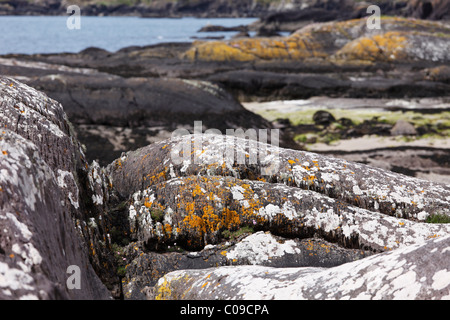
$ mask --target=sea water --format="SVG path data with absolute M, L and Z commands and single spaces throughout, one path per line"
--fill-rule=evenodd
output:
M 68 16 L 0 16 L 0 54 L 18 53 L 23 54 L 77 52 L 90 47 L 101 48 L 113 52 L 128 46 L 143 46 L 166 42 L 192 42 L 194 37 L 223 37 L 227 39 L 233 36 L 237 32 L 197 32 L 206 25 L 217 25 L 228 27 L 250 24 L 258 19 L 254 18 L 193 18 L 189 17 L 177 19 L 167 18 L 114 17 L 80 17 L 80 29 L 68 29 L 67 24 Z

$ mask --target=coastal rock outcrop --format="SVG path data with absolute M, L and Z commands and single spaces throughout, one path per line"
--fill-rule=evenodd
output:
M 319 266 L 315 262 L 296 255 L 305 251 L 297 245 L 287 250 L 294 256 L 284 256 L 278 265 L 251 258 L 253 250 L 259 251 L 255 242 L 264 241 L 267 248 L 273 242 L 260 232 L 268 232 L 294 245 L 289 239 L 319 240 L 329 249 L 329 261 L 336 266 L 346 262 L 330 257 L 337 254 L 348 257 L 347 263 L 367 256 L 417 245 L 425 245 L 432 239 L 446 237 L 450 231 L 449 224 L 428 224 L 427 220 L 437 214 L 449 217 L 450 190 L 447 185 L 433 183 L 358 164 L 305 152 L 277 148 L 240 138 L 209 135 L 193 135 L 164 141 L 124 155 L 107 167 L 105 173 L 113 186 L 110 198 L 116 203 L 123 201 L 124 232 L 130 244 L 123 249 L 123 256 L 126 262 L 122 284 L 126 297 L 195 298 L 198 289 L 185 290 L 184 283 L 176 279 L 194 279 L 208 271 L 186 271 L 170 274 L 156 286 L 156 292 L 152 289 L 156 276 L 172 270 L 189 269 L 200 269 L 237 264 L 253 264 L 290 267 Z M 233 244 L 227 243 L 231 233 L 253 234 Z M 323 246 L 317 246 L 310 254 L 317 254 Z M 232 157 L 227 157 L 227 150 L 234 150 Z M 191 258 L 199 256 L 203 257 L 195 262 Z M 167 288 L 173 295 L 164 295 Z M 188 158 L 181 159 L 182 154 L 189 154 Z M 255 161 L 254 154 L 263 155 Z M 208 291 L 209 299 L 216 294 Z M 169 251 L 170 255 L 157 255 Z
M 159 281 L 155 291 L 151 296 L 155 299 L 180 299 L 195 300 L 214 299 L 263 300 L 278 299 L 285 300 L 322 299 L 329 300 L 339 299 L 410 300 L 449 299 L 450 276 L 447 268 L 448 264 L 449 236 L 441 238 L 431 240 L 422 245 L 416 245 L 370 257 L 357 261 L 328 269 L 316 268 L 281 269 L 264 267 L 226 267 L 203 270 L 186 270 L 173 272 L 165 276 Z
M 330 59 L 342 63 L 354 60 L 375 61 L 381 62 L 386 61 L 396 62 L 414 60 L 448 61 L 448 34 L 450 34 L 450 28 L 444 24 L 429 21 L 409 19 L 394 17 L 382 17 L 380 23 L 381 29 L 368 30 L 366 19 L 356 19 L 346 21 L 310 24 L 300 29 L 288 37 L 270 38 L 240 39 L 211 42 L 197 42 L 185 55 L 189 60 L 239 61 L 272 60 Z M 347 56 L 351 52 L 353 56 Z M 422 40 L 426 38 L 426 43 Z
M 231 1 L 227 0 L 185 0 L 181 1 L 165 0 L 155 0 L 148 2 L 144 2 L 136 0 L 120 1 L 75 0 L 70 3 L 80 5 L 84 15 L 95 16 L 131 16 L 154 17 L 181 17 L 186 16 L 209 17 L 261 17 L 261 24 L 273 28 L 287 29 L 297 27 L 303 23 L 358 18 L 365 15 L 368 4 L 363 1 L 341 0 L 272 0 L 268 1 L 252 0 Z M 379 6 L 384 15 L 395 15 L 410 16 L 416 18 L 437 20 L 442 19 L 448 19 L 449 6 L 447 0 L 417 0 L 411 1 L 403 0 L 393 1 L 376 0 L 369 3 Z M 53 0 L 36 0 L 32 2 L 20 0 L 4 0 L 0 6 L 0 15 L 65 15 L 67 3 Z
M 61 91 L 64 87 L 58 81 L 56 75 L 69 84 L 66 88 L 72 88 L 77 79 L 82 82 L 87 77 L 110 81 L 122 88 L 138 88 L 128 82 L 137 82 L 128 78 L 152 78 L 149 82 L 159 82 L 155 78 L 187 79 L 196 82 L 204 81 L 220 87 L 241 101 L 257 101 L 306 99 L 315 96 L 366 98 L 393 98 L 438 97 L 447 96 L 450 89 L 445 65 L 449 62 L 448 37 L 450 33 L 448 25 L 441 22 L 395 17 L 381 17 L 381 30 L 368 30 L 365 18 L 312 24 L 303 27 L 289 36 L 265 38 L 242 38 L 223 41 L 197 41 L 193 43 L 173 43 L 150 46 L 125 48 L 113 53 L 101 49 L 89 48 L 78 53 L 39 55 L 15 55 L 0 59 L 0 70 L 3 74 L 22 77 L 23 81 L 41 89 L 52 97 L 52 90 Z M 75 103 L 65 95 L 54 96 L 69 106 Z M 112 131 L 109 136 L 123 136 L 122 132 Z M 120 150 L 144 145 L 123 145 Z M 126 138 L 137 139 L 144 134 L 137 134 Z M 119 81 L 111 75 L 127 78 Z M 122 100 L 133 95 L 123 93 Z M 91 87 L 96 80 L 92 79 L 87 82 Z M 190 101 L 193 97 L 184 97 L 185 101 Z M 152 84 L 159 88 L 163 84 Z M 50 76 L 55 82 L 50 84 Z M 210 97 L 204 101 L 214 101 Z M 182 84 L 180 90 L 187 86 Z M 230 105 L 236 104 L 229 100 Z
M 74 126 L 79 140 L 86 146 L 86 156 L 90 161 L 97 160 L 102 165 L 107 165 L 120 156 L 122 152 L 143 147 L 153 142 L 170 138 L 172 132 L 180 127 L 194 129 L 195 121 L 201 120 L 201 129 L 213 128 L 224 131 L 228 128 L 270 128 L 271 124 L 263 118 L 248 111 L 231 95 L 220 86 L 206 81 L 163 78 L 125 78 L 103 74 L 89 75 L 70 74 L 72 75 L 45 76 L 29 81 L 28 84 L 46 92 L 49 96 L 59 101 L 64 105 L 64 109 Z
M 82 178 L 87 172 L 83 153 L 79 144 L 75 137 L 61 105 L 43 94 L 10 78 L 0 77 L 0 227 L 0 299 L 109 299 L 111 295 L 94 271 L 87 252 L 89 237 L 94 241 L 94 235 L 82 231 L 87 218 L 85 198 L 90 192 L 84 189 Z M 70 288 L 66 283 L 74 270 L 72 266 L 78 267 L 80 288 Z
M 150 251 L 140 242 L 133 243 L 126 248 L 123 255 L 126 259 L 126 271 L 122 280 L 124 298 L 128 300 L 137 299 L 150 299 L 154 293 L 154 287 L 162 276 L 173 271 L 180 270 L 216 268 L 222 266 L 257 265 L 280 268 L 295 267 L 320 267 L 327 268 L 358 260 L 371 255 L 371 252 L 357 249 L 347 249 L 320 239 L 286 239 L 267 232 L 260 231 L 252 234 L 252 230 L 236 232 L 226 241 L 216 245 L 208 245 L 200 251 L 187 251 L 176 245 L 168 248 L 168 252 L 160 252 Z
M 0 77 L 0 280 L 0 298 L 5 299 L 144 299 L 281 298 L 279 288 L 288 289 L 286 298 L 392 298 L 445 298 L 448 294 L 448 272 L 443 269 L 447 264 L 449 223 L 428 223 L 432 221 L 445 221 L 450 215 L 450 189 L 448 185 L 428 182 L 360 164 L 307 152 L 286 149 L 244 137 L 214 134 L 183 135 L 123 154 L 105 168 L 95 162 L 89 165 L 61 105 L 47 96 L 11 78 Z M 74 266 L 80 269 L 81 289 L 72 288 L 68 283 Z M 242 281 L 250 274 L 257 282 Z M 233 286 L 237 278 L 243 285 Z M 311 286 L 318 280 L 323 286 Z M 217 281 L 221 286 L 208 286 Z M 355 279 L 354 270 L 360 275 Z

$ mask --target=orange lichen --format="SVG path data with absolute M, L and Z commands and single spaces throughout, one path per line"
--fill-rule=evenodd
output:
M 263 59 L 268 60 L 272 59 L 291 60 L 296 60 L 311 57 L 325 56 L 321 51 L 321 47 L 311 34 L 297 34 L 289 37 L 238 39 L 228 41 L 200 42 L 194 42 L 193 46 L 183 56 L 190 60 L 217 61 L 251 61 L 259 59 Z
M 222 223 L 225 229 L 230 229 L 230 230 L 235 228 L 239 226 L 241 222 L 239 214 L 236 211 L 225 208 L 224 210 L 223 208 L 222 219 Z
M 169 224 L 165 224 L 164 227 L 164 229 L 167 234 L 171 234 L 172 232 L 172 226 Z
M 394 61 L 398 59 L 406 57 L 405 49 L 407 45 L 407 41 L 406 34 L 401 32 L 389 32 L 382 34 L 369 37 L 362 37 L 352 41 L 347 44 L 336 53 L 336 57 L 343 58 L 347 60 L 357 60 L 380 61 Z
M 193 190 L 192 195 L 192 197 L 194 197 L 198 195 L 200 195 L 200 196 L 204 194 L 199 185 L 196 185 Z
M 149 202 L 149 198 L 146 198 L 144 202 L 144 206 L 148 208 L 151 208 L 153 203 L 154 202 Z

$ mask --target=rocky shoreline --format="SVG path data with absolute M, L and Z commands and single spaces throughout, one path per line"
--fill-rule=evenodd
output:
M 399 17 L 382 17 L 382 29 L 368 32 L 364 19 L 340 20 L 333 16 L 332 21 L 311 23 L 286 36 L 242 36 L 226 41 L 200 41 L 125 48 L 114 53 L 92 47 L 77 53 L 0 56 L 0 280 L 0 299 L 127 299 L 134 300 L 157 299 L 448 299 L 450 292 L 448 247 L 450 242 L 450 176 L 449 149 L 450 115 L 449 26 L 445 20 L 440 22 Z M 279 146 L 238 136 L 204 133 L 210 128 L 225 134 L 227 129 L 280 130 Z M 81 289 L 73 289 L 67 282 L 74 267 L 79 267 Z M 190 135 L 173 136 L 175 130 L 182 130 Z M 431 1 L 437 7 L 443 2 Z
M 310 142 L 328 144 L 355 138 L 363 139 L 372 135 L 382 138 L 391 136 L 390 131 L 399 120 L 405 120 L 414 126 L 414 135 L 389 144 L 398 147 L 425 148 L 421 152 L 426 161 L 418 157 L 416 164 L 425 167 L 413 169 L 410 157 L 394 160 L 388 150 L 369 157 L 364 155 L 374 149 L 384 148 L 373 137 L 368 139 L 364 149 L 348 160 L 361 161 L 415 176 L 443 177 L 441 182 L 447 181 L 449 164 L 442 160 L 447 151 L 441 142 L 448 140 L 448 94 L 450 90 L 448 62 L 450 58 L 447 38 L 450 33 L 448 24 L 423 20 L 383 17 L 381 30 L 367 31 L 364 19 L 316 24 L 301 29 L 290 36 L 242 38 L 225 41 L 197 41 L 193 43 L 172 43 L 141 47 L 128 47 L 113 53 L 92 47 L 77 53 L 34 55 L 7 55 L 0 58 L 0 71 L 44 92 L 63 104 L 82 144 L 86 146 L 86 154 L 89 161 L 97 160 L 101 165 L 106 165 L 128 150 L 133 150 L 170 137 L 172 132 L 178 128 L 186 128 L 192 132 L 195 120 L 202 120 L 203 129 L 215 128 L 223 132 L 228 128 L 277 128 L 281 130 L 280 147 L 326 152 L 326 146 L 313 146 Z M 280 106 L 266 110 L 246 109 L 243 104 L 304 100 L 298 108 L 285 109 Z M 341 105 L 334 122 L 326 126 L 313 122 L 313 114 L 321 109 L 327 110 L 334 105 Z M 330 155 L 346 151 L 347 147 L 337 148 L 329 148 Z M 308 121 L 298 121 L 302 116 Z M 428 46 L 415 45 L 420 42 Z
M 246 139 L 213 135 L 192 135 L 159 142 L 124 155 L 104 168 L 94 162 L 89 165 L 60 104 L 41 93 L 13 79 L 2 77 L 0 83 L 2 111 L 0 117 L 3 130 L 0 135 L 1 163 L 1 214 L 2 238 L 0 255 L 1 299 L 183 299 L 309 298 L 319 299 L 326 292 L 325 298 L 385 298 L 439 299 L 448 297 L 447 254 L 450 226 L 442 221 L 450 215 L 448 204 L 450 197 L 449 186 L 408 177 L 368 166 L 306 152 L 284 149 L 257 143 L 254 150 L 267 149 L 268 154 L 254 165 L 249 163 L 236 165 L 237 157 L 226 163 L 223 156 L 230 147 L 240 149 L 247 144 Z M 294 285 L 293 295 L 280 295 L 276 288 L 261 291 L 251 282 L 234 281 L 237 274 L 246 277 L 247 271 L 262 279 L 258 283 L 282 281 L 275 287 L 287 289 Z M 199 141 L 202 151 L 197 161 L 174 162 L 172 154 L 183 150 L 187 143 L 197 146 Z M 75 290 L 67 285 L 67 267 L 82 267 L 81 289 Z M 312 271 L 324 286 L 311 288 L 296 285 Z M 349 282 L 349 291 L 341 286 L 330 291 L 330 279 L 335 277 Z M 375 286 L 373 273 L 365 271 L 379 265 L 380 276 Z M 274 154 L 280 158 L 277 171 L 264 171 L 274 164 Z M 409 277 L 411 281 L 396 283 L 397 277 Z M 358 270 L 358 281 L 349 269 Z M 418 255 L 431 257 L 417 260 Z M 251 268 L 238 265 L 258 265 Z M 396 277 L 386 277 L 394 271 Z M 243 148 L 244 153 L 254 151 Z M 283 281 L 288 274 L 290 281 Z
M 243 0 L 239 1 L 221 0 L 180 1 L 158 0 L 149 2 L 141 1 L 122 1 L 108 0 L 104 1 L 86 0 L 75 0 L 70 2 L 51 0 L 38 0 L 34 1 L 20 0 L 5 0 L 0 3 L 0 15 L 67 15 L 66 11 L 67 5 L 79 5 L 84 16 L 116 16 L 165 17 L 177 18 L 189 16 L 214 18 L 212 17 L 261 17 L 260 25 L 270 29 L 278 29 L 295 31 L 306 24 L 312 22 L 321 22 L 359 18 L 366 16 L 366 10 L 369 4 L 365 2 L 349 0 L 324 0 L 278 1 Z M 407 1 L 403 0 L 392 2 L 380 0 L 369 3 L 379 5 L 384 15 L 405 16 L 414 18 L 438 20 L 450 18 L 449 10 L 450 6 L 446 0 L 433 0 L 425 2 L 420 0 Z

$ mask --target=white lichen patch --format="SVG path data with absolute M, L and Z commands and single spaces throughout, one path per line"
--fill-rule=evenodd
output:
M 38 250 L 34 247 L 32 243 L 28 243 L 21 245 L 15 243 L 12 247 L 12 252 L 13 252 L 24 260 L 17 262 L 24 272 L 30 273 L 33 267 L 42 264 L 42 258 Z
M 268 204 L 267 206 L 260 208 L 258 214 L 262 217 L 270 221 L 271 220 L 278 214 L 282 214 L 282 210 L 279 206 L 272 204 Z
M 260 265 L 271 260 L 271 258 L 280 257 L 284 256 L 286 254 L 293 254 L 300 253 L 300 249 L 296 245 L 295 241 L 291 240 L 286 241 L 283 243 L 279 243 L 270 233 L 258 232 L 247 237 L 238 243 L 233 250 L 227 252 L 226 257 L 230 260 L 248 261 L 251 265 Z
M 22 270 L 10 267 L 6 263 L 0 262 L 0 289 L 4 295 L 7 291 L 6 295 L 11 295 L 11 291 L 26 290 L 30 291 L 34 289 L 34 280 L 32 276 Z
M 327 269 L 321 268 L 273 268 L 258 266 L 223 267 L 203 270 L 192 270 L 178 271 L 165 275 L 163 281 L 159 281 L 156 290 L 157 294 L 163 284 L 177 288 L 177 294 L 182 293 L 186 300 L 192 297 L 199 299 L 205 299 L 210 291 L 201 291 L 206 275 L 217 299 L 241 299 L 266 300 L 291 299 L 295 300 L 310 299 L 372 299 L 381 300 L 404 299 L 445 299 L 449 297 L 450 284 L 448 270 L 439 268 L 448 265 L 449 258 L 440 256 L 440 248 L 447 246 L 450 240 L 448 236 L 443 239 L 433 240 L 401 249 L 368 257 L 364 259 Z M 176 298 L 169 295 L 165 298 Z
M 59 187 L 65 191 L 70 202 L 75 209 L 79 209 L 79 190 L 76 182 L 74 178 L 72 173 L 70 172 L 58 169 L 57 172 L 57 182 Z M 94 200 L 94 195 L 93 197 L 93 201 L 99 200 L 97 199 Z

